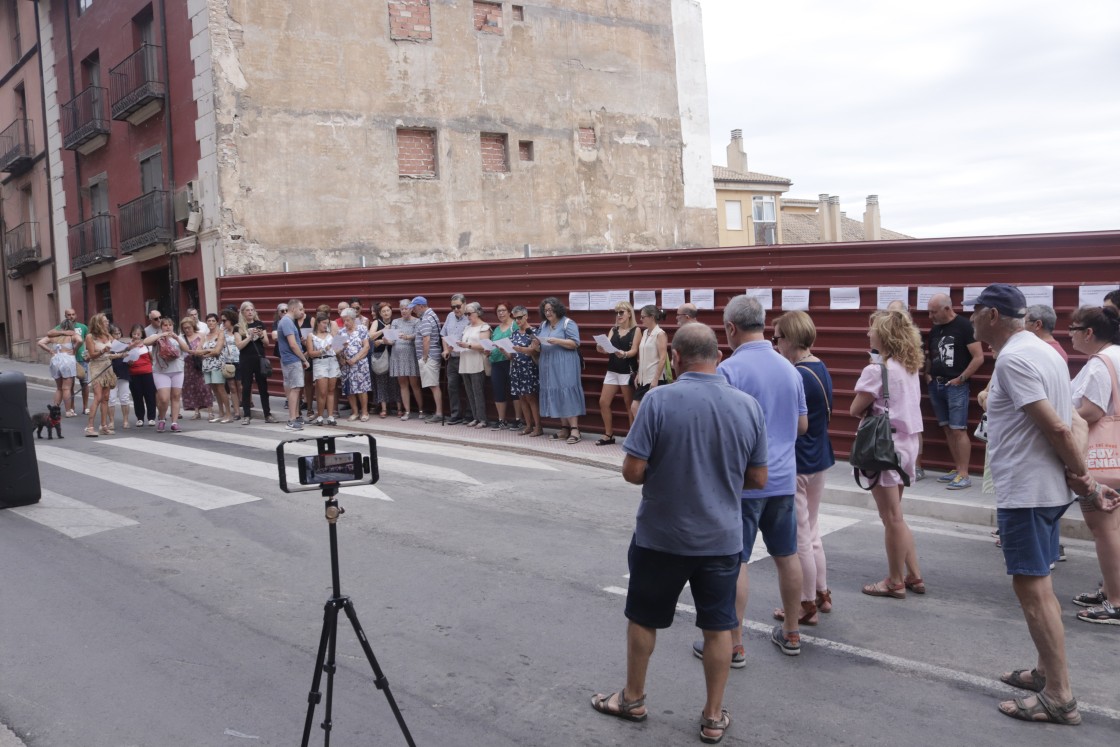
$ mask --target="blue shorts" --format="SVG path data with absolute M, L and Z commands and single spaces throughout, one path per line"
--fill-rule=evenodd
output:
M 1060 519 L 1071 504 L 1061 506 L 1014 509 L 997 508 L 997 520 L 1002 548 L 1008 575 L 1045 576 L 1050 575 L 1050 565 L 1059 555 Z
M 939 425 L 943 427 L 947 426 L 955 430 L 965 430 L 968 426 L 967 422 L 970 390 L 967 382 L 957 386 L 951 386 L 936 379 L 931 379 L 928 390 L 930 401 Z
M 628 554 L 630 576 L 624 616 L 635 623 L 649 628 L 662 629 L 670 627 L 675 615 L 677 602 L 686 582 L 690 585 L 696 609 L 696 626 L 703 630 L 715 631 L 732 630 L 739 625 L 735 608 L 736 585 L 740 567 L 738 554 L 722 556 L 682 556 L 639 547 L 632 536 Z
M 774 557 L 783 557 L 795 555 L 797 551 L 797 522 L 794 495 L 756 499 L 742 500 L 743 540 L 744 546 L 741 555 L 741 562 L 745 563 L 749 561 L 758 532 L 761 531 L 768 553 Z

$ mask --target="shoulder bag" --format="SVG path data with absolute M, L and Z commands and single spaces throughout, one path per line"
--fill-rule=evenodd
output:
M 824 399 L 828 416 L 827 421 L 831 423 L 831 406 L 829 403 L 829 393 L 819 376 L 808 366 L 806 365 L 797 364 L 796 367 L 810 373 L 820 386 Z
M 1120 415 L 1107 413 L 1089 427 L 1088 444 L 1086 455 L 1086 463 L 1089 473 L 1096 481 L 1113 489 L 1120 489 Z M 1111 360 L 1107 357 L 1098 353 L 1092 357 L 1100 358 L 1108 370 L 1112 387 L 1110 405 L 1113 412 L 1120 411 L 1120 387 L 1118 387 L 1117 373 Z
M 886 364 L 880 364 L 882 376 L 882 394 L 884 402 L 884 412 L 878 415 L 869 414 L 861 420 L 850 453 L 849 462 L 853 467 L 854 478 L 858 486 L 865 490 L 870 490 L 878 484 L 882 471 L 895 470 L 900 476 L 904 486 L 910 487 L 909 475 L 902 469 L 900 457 L 895 448 L 892 435 L 894 431 L 890 423 L 888 377 Z M 869 480 L 869 485 L 865 488 L 860 481 L 861 475 Z

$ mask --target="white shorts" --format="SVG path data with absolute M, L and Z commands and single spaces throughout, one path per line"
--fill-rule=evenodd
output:
M 131 406 L 132 400 L 128 381 L 118 379 L 116 386 L 110 390 L 110 396 L 109 403 L 110 407 L 121 406 Z
M 337 378 L 340 376 L 340 367 L 336 357 L 331 356 L 327 357 L 312 358 L 313 380 Z
M 431 388 L 439 385 L 440 357 L 429 357 L 427 364 L 420 360 L 418 362 L 421 384 L 422 388 Z
M 604 384 L 608 385 L 629 386 L 631 382 L 632 374 L 628 373 L 622 374 L 608 371 L 605 375 Z

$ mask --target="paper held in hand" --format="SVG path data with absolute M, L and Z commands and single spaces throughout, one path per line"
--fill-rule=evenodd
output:
M 455 339 L 445 336 L 443 336 L 442 339 L 447 345 L 454 349 L 465 349 L 463 344 L 461 340 Z
M 129 349 L 129 345 L 119 340 L 114 340 L 110 345 L 110 351 L 113 353 L 119 353 Z
M 512 341 L 508 338 L 502 338 L 492 342 L 493 345 L 511 355 L 515 353 L 514 347 Z
M 348 339 L 347 335 L 341 333 L 330 337 L 330 348 L 337 352 L 342 351 L 346 344 Z
M 484 348 L 485 351 L 489 352 L 493 350 L 496 344 L 491 340 L 486 338 L 480 338 L 479 341 L 480 345 Z
M 395 343 L 400 340 L 400 334 L 399 330 L 391 328 L 384 328 L 382 336 L 385 340 Z
M 606 353 L 613 354 L 619 351 L 610 341 L 607 335 L 595 335 L 593 339 Z

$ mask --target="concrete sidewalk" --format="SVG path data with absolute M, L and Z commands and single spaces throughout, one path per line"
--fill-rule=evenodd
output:
M 374 414 L 367 423 L 342 420 L 338 426 L 347 430 L 463 446 L 484 446 L 529 455 L 538 455 L 584 465 L 614 470 L 620 469 L 624 454 L 620 445 L 597 447 L 594 443 L 600 434 L 584 433 L 581 443 L 571 445 L 551 439 L 548 433 L 543 437 L 533 438 L 505 430 L 500 431 L 423 423 L 415 417 L 403 422 L 392 415 L 383 419 Z M 982 493 L 980 476 L 973 475 L 973 488 L 951 492 L 935 479 L 943 473 L 930 472 L 926 479 L 915 483 L 905 491 L 904 508 L 907 514 L 946 521 L 996 527 L 994 496 Z M 875 506 L 871 493 L 856 487 L 851 468 L 841 460 L 828 472 L 824 502 L 874 510 Z M 18 371 L 24 374 L 29 384 L 55 389 L 46 364 L 27 363 L 0 358 L 0 372 Z M 1062 533 L 1064 537 L 1091 540 L 1091 534 L 1085 524 L 1078 505 L 1074 503 L 1063 519 Z M 286 404 L 276 396 L 271 398 L 271 411 L 282 419 Z M 284 438 L 286 431 L 277 425 L 277 438 Z M 254 410 L 254 417 L 261 417 L 259 410 Z

